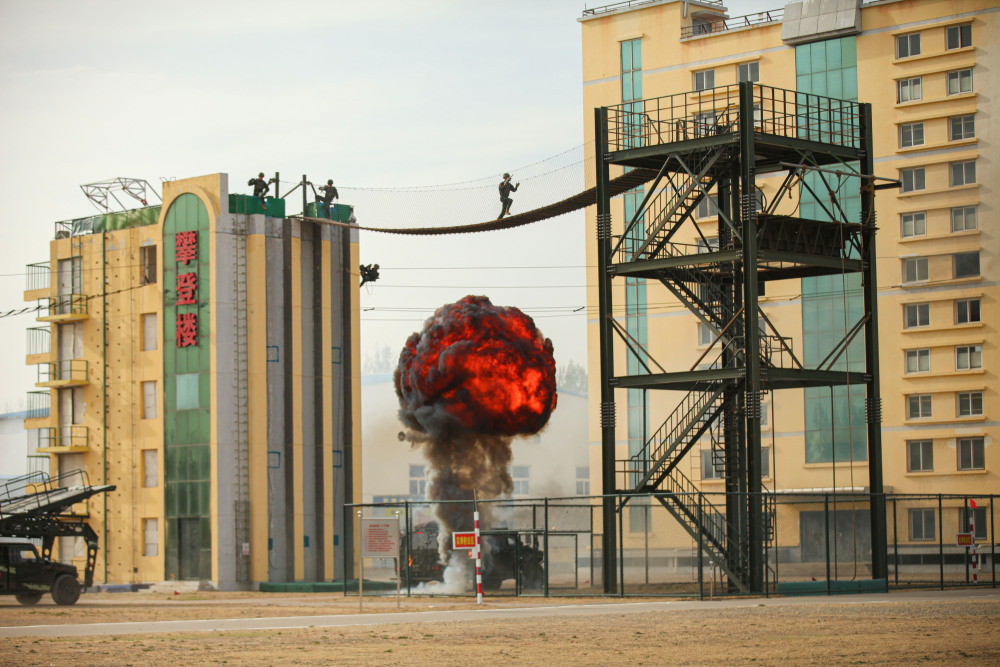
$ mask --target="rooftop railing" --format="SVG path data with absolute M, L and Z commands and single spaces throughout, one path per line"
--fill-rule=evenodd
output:
M 681 26 L 681 39 L 686 38 L 721 33 L 727 31 L 782 21 L 783 15 L 783 8 L 729 18 L 720 17 L 718 20 L 704 19 L 694 22 L 689 26 Z
M 729 134 L 738 134 L 747 121 L 754 132 L 858 149 L 861 140 L 860 105 L 856 102 L 759 85 L 753 86 L 753 119 L 740 119 L 739 102 L 739 85 L 737 84 L 609 106 L 608 150 L 616 151 Z
M 641 6 L 655 3 L 659 0 L 621 0 L 621 1 L 599 6 L 600 7 L 584 8 L 583 12 L 583 16 L 592 16 L 624 10 L 632 9 Z M 700 4 L 715 6 L 724 9 L 722 0 L 699 0 Z

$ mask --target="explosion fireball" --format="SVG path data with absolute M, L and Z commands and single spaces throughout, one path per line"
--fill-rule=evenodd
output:
M 393 378 L 400 405 L 399 416 L 410 431 L 410 441 L 423 447 L 430 469 L 428 497 L 435 500 L 472 500 L 474 491 L 480 500 L 508 495 L 513 487 L 508 468 L 511 460 L 511 442 L 514 436 L 535 434 L 545 426 L 557 400 L 552 343 L 539 332 L 531 318 L 516 308 L 494 306 L 486 296 L 467 296 L 457 302 L 440 307 L 425 323 L 422 332 L 411 334 L 402 351 Z M 472 529 L 471 507 L 461 504 L 436 505 L 436 511 L 441 527 L 439 534 L 442 557 L 446 559 L 446 548 L 452 531 Z

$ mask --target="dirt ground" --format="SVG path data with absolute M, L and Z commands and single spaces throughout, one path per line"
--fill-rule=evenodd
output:
M 837 602 L 787 606 L 764 600 L 739 607 L 629 613 L 629 604 L 639 600 L 524 598 L 486 598 L 484 608 L 622 603 L 622 612 L 604 615 L 437 622 L 337 628 L 102 636 L 0 638 L 0 665 L 257 665 L 698 665 L 721 664 L 790 665 L 1000 665 L 1000 597 L 915 602 L 889 597 L 889 601 Z M 0 626 L 167 620 L 280 617 L 358 613 L 358 599 L 335 594 L 200 593 L 176 595 L 138 593 L 85 595 L 75 607 L 58 607 L 47 597 L 36 607 L 20 607 L 11 597 L 0 598 Z M 474 598 L 403 598 L 402 611 L 477 609 Z M 396 611 L 395 598 L 365 598 L 364 612 L 373 616 Z

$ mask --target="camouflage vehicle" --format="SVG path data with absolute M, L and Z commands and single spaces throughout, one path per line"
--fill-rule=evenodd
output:
M 0 541 L 0 595 L 14 595 L 19 603 L 29 606 L 37 604 L 45 592 L 50 592 L 57 605 L 72 605 L 80 598 L 81 586 L 76 567 L 52 561 L 39 556 L 34 544 L 27 539 L 2 537 Z
M 544 585 L 544 555 L 537 545 L 537 535 L 529 545 L 527 535 L 511 530 L 499 529 L 481 532 L 483 558 L 481 572 L 484 589 L 498 590 L 506 580 L 515 580 L 517 590 L 541 590 Z M 438 543 L 438 523 L 428 522 L 414 527 L 408 539 L 410 551 L 407 558 L 409 578 L 411 584 L 430 581 L 443 581 L 445 566 L 439 562 Z M 464 557 L 464 552 L 452 557 Z

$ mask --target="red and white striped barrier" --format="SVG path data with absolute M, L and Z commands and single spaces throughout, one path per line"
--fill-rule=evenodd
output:
M 479 515 L 478 511 L 474 511 L 474 518 L 475 545 L 476 571 L 477 604 L 482 604 L 482 587 L 481 564 L 481 549 L 480 538 Z

